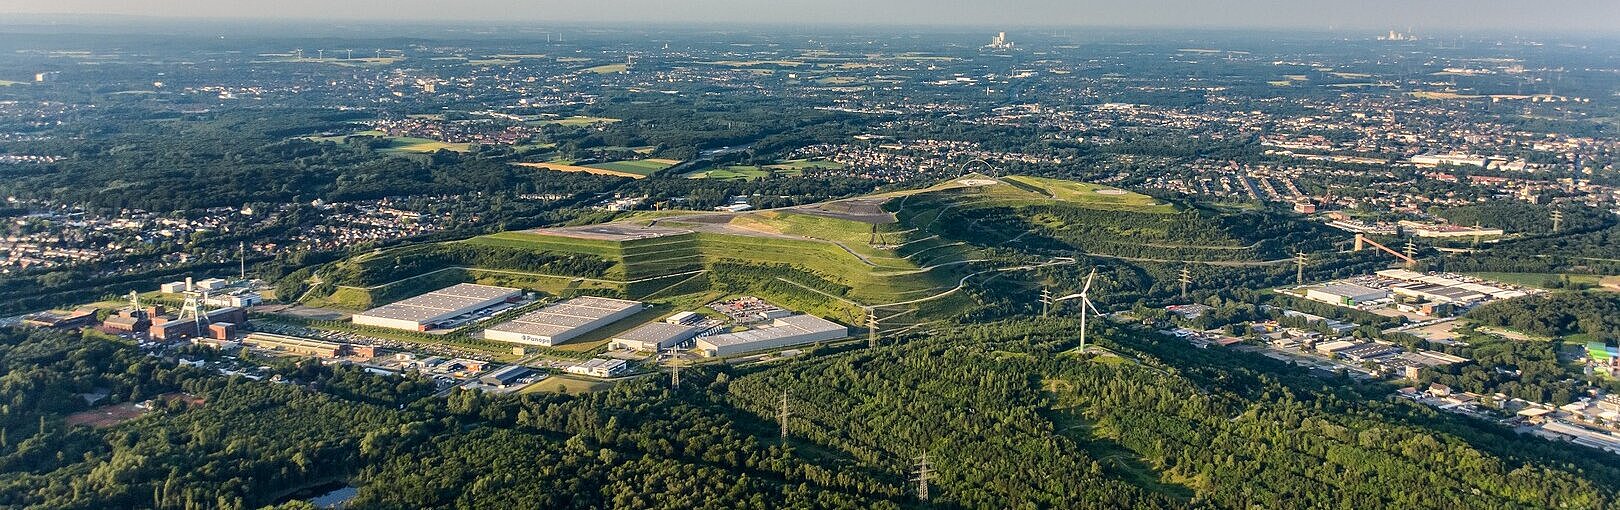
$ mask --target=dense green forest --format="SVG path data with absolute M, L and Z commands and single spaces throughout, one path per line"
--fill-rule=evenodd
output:
M 1544 336 L 1587 335 L 1594 339 L 1610 341 L 1620 340 L 1620 296 L 1604 292 L 1561 292 L 1519 298 L 1491 303 L 1469 312 L 1468 317 L 1485 325 L 1506 327 L 1527 333 Z
M 228 378 L 138 354 L 129 346 L 96 337 L 16 332 L 0 334 L 5 432 L 1 447 L 0 505 L 27 508 L 245 508 L 277 503 L 296 490 L 340 480 L 360 488 L 350 508 L 485 508 L 499 506 L 593 508 L 895 508 L 920 506 L 909 480 L 916 457 L 927 454 L 937 472 L 929 504 L 945 508 L 1310 508 L 1371 507 L 1436 508 L 1613 507 L 1620 462 L 1411 404 L 1381 400 L 1387 386 L 1316 377 L 1259 356 L 1196 349 L 1176 340 L 1101 324 L 1093 337 L 1100 348 L 1084 354 L 1074 352 L 1073 319 L 960 326 L 885 340 L 889 345 L 748 368 L 707 367 L 685 372 L 679 390 L 659 376 L 629 381 L 601 393 L 500 396 L 464 391 L 430 398 L 419 383 L 305 362 L 276 369 L 293 385 Z M 64 424 L 64 414 L 93 406 L 69 392 L 108 389 L 103 405 L 179 390 L 199 396 L 200 404 L 164 404 L 135 421 L 102 430 Z M 788 441 L 775 437 L 782 394 L 789 398 Z

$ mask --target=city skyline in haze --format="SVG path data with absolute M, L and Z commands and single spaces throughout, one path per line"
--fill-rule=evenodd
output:
M 663 23 L 878 25 L 995 26 L 1101 26 L 1183 28 L 1273 28 L 1311 30 L 1411 29 L 1415 31 L 1618 32 L 1613 20 L 1620 19 L 1620 0 L 1574 0 L 1548 4 L 1499 0 L 1379 0 L 1357 1 L 1297 0 L 1234 0 L 1230 1 L 1146 0 L 1131 2 L 1083 0 L 1016 0 L 1008 2 L 936 2 L 924 0 L 786 0 L 770 1 L 732 0 L 605 0 L 594 2 L 491 0 L 464 0 L 453 4 L 431 0 L 373 0 L 351 1 L 285 0 L 270 3 L 232 0 L 0 0 L 0 15 L 139 16 L 158 18 L 193 18 L 407 22 L 555 22 L 654 24 Z

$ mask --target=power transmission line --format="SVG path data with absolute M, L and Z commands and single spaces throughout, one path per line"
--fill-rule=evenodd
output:
M 1296 254 L 1297 274 L 1296 276 L 1297 284 L 1303 285 L 1304 279 L 1304 275 L 1303 271 L 1308 259 L 1308 255 L 1301 251 Z
M 915 475 L 913 480 L 917 482 L 917 496 L 919 500 L 924 502 L 928 501 L 930 497 L 929 490 L 929 482 L 935 478 L 935 472 L 929 463 L 927 454 L 925 453 L 917 459 Z
M 1180 296 L 1183 300 L 1187 299 L 1188 293 L 1188 288 L 1192 279 L 1189 267 L 1183 267 L 1180 272 L 1180 276 L 1181 292 Z
M 788 392 L 784 390 L 781 396 L 780 407 L 778 415 L 781 439 L 785 442 L 788 436 L 788 419 L 791 415 L 791 411 L 789 407 Z

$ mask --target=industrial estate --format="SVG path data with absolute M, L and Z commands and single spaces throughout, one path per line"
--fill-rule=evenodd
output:
M 1620 499 L 1620 44 L 1595 35 L 1336 28 L 1333 32 L 775 27 L 302 24 L 100 26 L 0 19 L 0 24 L 0 508 L 830 508 L 1256 508 L 1611 509 Z

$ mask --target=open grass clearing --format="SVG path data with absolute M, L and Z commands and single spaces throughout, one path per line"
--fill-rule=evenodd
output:
M 607 74 L 622 73 L 628 71 L 628 65 L 623 63 L 618 63 L 616 64 L 609 64 L 596 66 L 584 69 L 587 72 L 598 74 Z
M 522 389 L 519 393 L 552 392 L 550 393 L 564 392 L 570 394 L 582 394 L 607 390 L 613 386 L 616 382 L 581 378 L 568 375 L 554 375 L 532 384 Z
M 1058 200 L 1090 208 L 1128 210 L 1144 212 L 1171 213 L 1175 211 L 1174 207 L 1153 197 L 1098 184 L 1025 176 L 1013 176 L 1002 179 L 1014 183 L 1019 183 L 1039 188 Z

